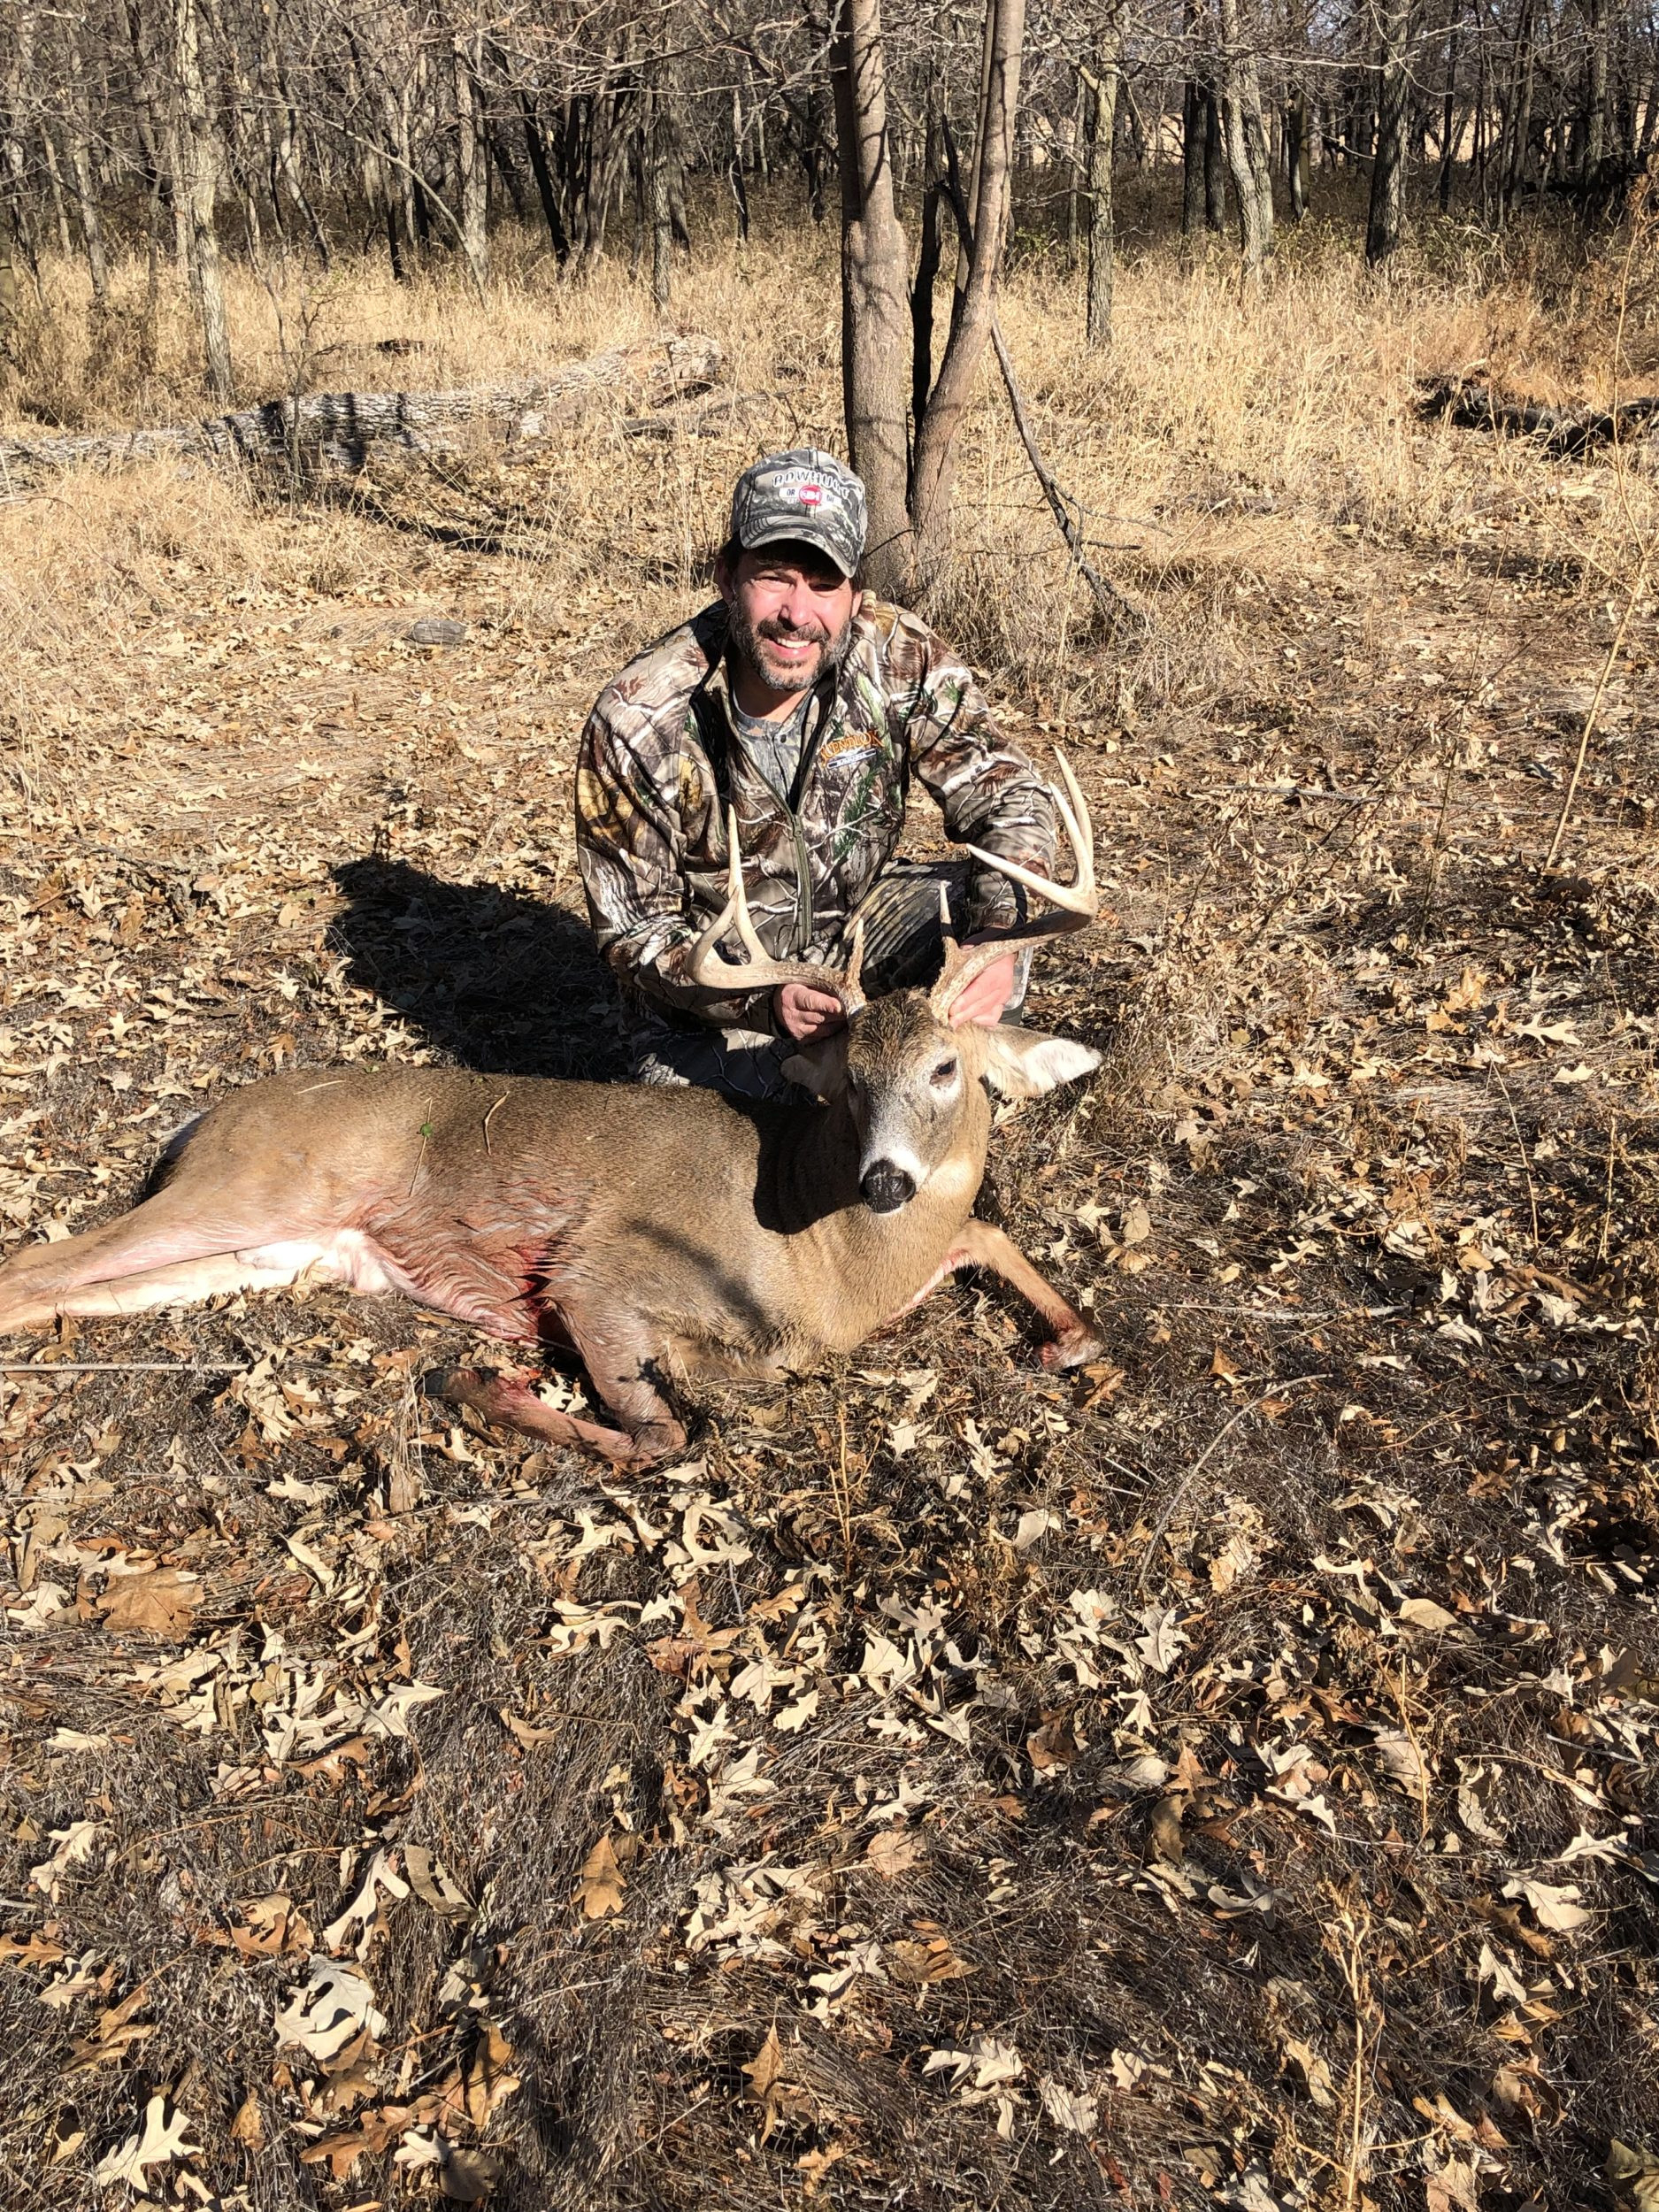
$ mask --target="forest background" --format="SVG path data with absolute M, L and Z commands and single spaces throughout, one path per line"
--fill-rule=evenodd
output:
M 958 643 L 1033 752 L 1064 742 L 1094 803 L 1111 922 L 1039 963 L 1033 1017 L 1102 1048 L 1102 1078 L 1001 1126 L 984 1207 L 1095 1314 L 1109 1355 L 1077 1379 L 1033 1375 L 1018 1310 L 964 1282 L 824 1378 L 709 1395 L 683 1465 L 635 1486 L 437 1420 L 419 1376 L 487 1348 L 410 1310 L 304 1290 L 7 1344 L 0 1371 L 0 2169 L 7 2204 L 675 2206 L 1651 2208 L 1657 2198 L 1655 1242 L 1653 479 L 1643 440 L 1659 366 L 1649 186 L 1659 43 L 1646 10 L 1565 0 L 1170 7 L 523 8 L 4 3 L 0 56 L 0 1209 L 6 1242 L 66 1233 L 131 1201 L 165 1134 L 227 1085 L 296 1062 L 445 1060 L 529 1073 L 618 1073 L 622 1027 L 587 937 L 571 844 L 569 773 L 586 706 L 630 653 L 701 603 L 733 475 L 759 450 L 802 441 L 853 451 L 872 482 L 882 572 Z

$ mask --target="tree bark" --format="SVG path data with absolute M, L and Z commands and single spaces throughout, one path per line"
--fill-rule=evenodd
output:
M 906 242 L 895 205 L 887 120 L 880 0 L 846 0 L 832 55 L 841 197 L 841 257 L 843 403 L 849 457 L 866 486 L 870 541 L 865 565 L 872 588 L 888 596 L 902 594 L 910 575 L 905 383 L 910 358 Z
M 1244 43 L 1237 0 L 1217 0 L 1221 41 L 1219 96 L 1222 145 L 1239 209 L 1242 264 L 1247 278 L 1254 279 L 1273 250 L 1273 214 L 1271 173 L 1262 109 L 1258 69 L 1255 50 Z
M 1211 234 L 1219 234 L 1225 228 L 1226 207 L 1226 169 L 1222 143 L 1220 103 L 1213 82 L 1203 87 L 1203 161 L 1205 228 Z
M 1291 219 L 1299 224 L 1307 217 L 1309 190 L 1309 116 L 1305 88 L 1299 83 L 1293 87 L 1283 113 L 1285 162 L 1289 194 Z
M 217 140 L 208 103 L 200 51 L 200 26 L 196 0 L 173 0 L 175 121 L 179 150 L 180 199 L 184 215 L 190 279 L 202 332 L 207 380 L 214 397 L 228 406 L 234 396 L 217 218 L 219 176 Z
M 1581 177 L 1586 183 L 1594 177 L 1605 155 L 1607 136 L 1609 61 L 1606 0 L 1585 0 L 1587 56 L 1586 110 L 1583 122 Z
M 489 265 L 488 223 L 488 173 L 486 150 L 479 111 L 476 62 L 477 35 L 457 32 L 452 40 L 453 94 L 457 123 L 457 165 L 462 247 L 476 288 L 481 296 L 488 282 Z
M 938 572 L 948 539 L 956 437 L 995 320 L 996 288 L 1005 246 L 1010 207 L 1016 123 L 1025 20 L 1025 0 L 987 0 L 987 56 L 978 141 L 977 188 L 972 209 L 972 257 L 967 288 L 957 296 L 946 349 L 927 408 L 916 431 L 909 503 L 918 572 L 926 583 Z
M 1182 196 L 1181 234 L 1189 242 L 1205 225 L 1205 145 L 1207 107 L 1203 88 L 1196 75 L 1189 75 L 1183 83 L 1182 123 Z
M 669 168 L 669 126 L 664 96 L 660 90 L 650 95 L 644 150 L 648 164 L 649 189 L 648 199 L 651 243 L 652 288 L 653 303 L 659 311 L 667 309 L 672 297 L 673 240 Z
M 569 257 L 570 244 L 549 163 L 546 142 L 534 98 L 528 89 L 520 88 L 519 99 L 526 152 L 557 262 L 563 266 Z
M 86 58 L 82 44 L 83 25 L 70 20 L 63 26 L 71 92 L 70 119 L 67 133 L 69 157 L 95 307 L 99 315 L 107 314 L 109 307 L 109 278 L 104 230 L 92 162 L 92 118 L 86 81 Z
M 919 422 L 926 411 L 933 377 L 934 291 L 941 258 L 941 205 L 947 195 L 942 83 L 935 77 L 928 87 L 923 172 L 923 193 L 918 251 L 910 296 L 911 334 L 911 420 Z
M 1403 197 L 1411 35 L 1411 0 L 1374 0 L 1378 34 L 1378 133 L 1371 173 L 1365 254 L 1369 265 L 1378 266 L 1399 248 Z
M 1115 265 L 1115 216 L 1113 196 L 1113 156 L 1123 40 L 1123 8 L 1120 3 L 1109 7 L 1096 45 L 1094 73 L 1084 73 L 1089 100 L 1087 124 L 1088 252 L 1087 286 L 1086 335 L 1088 345 L 1104 349 L 1111 347 Z
M 349 469 L 361 468 L 369 445 L 378 442 L 412 451 L 442 450 L 455 427 L 484 420 L 564 419 L 611 394 L 651 408 L 666 404 L 718 377 L 723 358 L 719 344 L 709 337 L 693 336 L 608 351 L 529 380 L 495 386 L 421 393 L 313 394 L 174 427 L 111 434 L 0 441 L 0 467 L 38 472 L 94 462 L 105 465 L 167 457 L 232 456 L 245 459 L 284 460 L 296 451 L 310 462 Z
M 1448 32 L 1445 82 L 1442 104 L 1441 152 L 1437 189 L 1438 205 L 1442 214 L 1449 211 L 1454 160 L 1458 133 L 1455 108 L 1455 96 L 1461 22 L 1455 19 Z

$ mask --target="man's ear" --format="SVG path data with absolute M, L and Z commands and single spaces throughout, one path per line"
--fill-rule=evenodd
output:
M 844 1030 L 814 1044 L 803 1046 L 782 1064 L 781 1071 L 785 1078 L 810 1093 L 826 1105 L 840 1094 L 845 1082 L 847 1035 Z
M 1073 1041 L 1001 1025 L 986 1029 L 983 1074 L 995 1090 L 1006 1098 L 1016 1099 L 1034 1097 L 1093 1071 L 1102 1064 L 1100 1052 Z

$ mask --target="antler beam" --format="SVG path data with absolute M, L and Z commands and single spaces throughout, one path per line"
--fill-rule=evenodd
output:
M 767 953 L 751 921 L 742 875 L 735 808 L 728 808 L 728 899 L 720 912 L 702 933 L 687 958 L 684 972 L 688 981 L 726 995 L 775 987 L 798 981 L 838 998 L 849 1016 L 865 1003 L 860 983 L 864 935 L 862 920 L 853 926 L 845 966 L 837 969 L 804 961 L 778 961 Z M 730 962 L 718 953 L 718 943 L 733 927 L 749 957 L 744 962 Z

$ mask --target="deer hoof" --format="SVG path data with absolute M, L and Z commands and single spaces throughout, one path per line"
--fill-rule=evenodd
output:
M 1104 1348 L 1100 1340 L 1087 1329 L 1063 1332 L 1040 1348 L 1038 1356 L 1042 1368 L 1051 1372 L 1064 1371 L 1084 1365 L 1102 1356 Z

